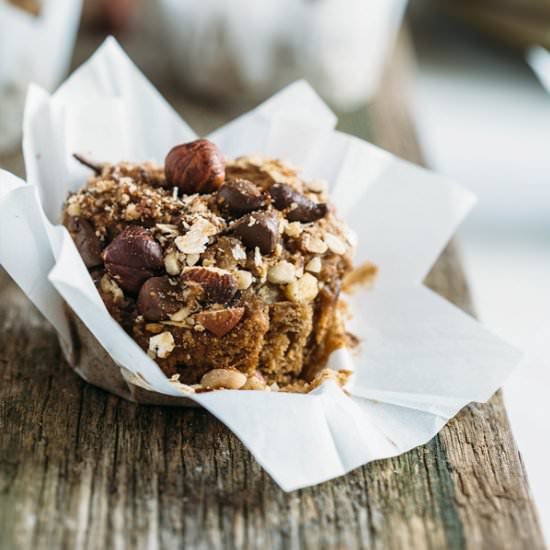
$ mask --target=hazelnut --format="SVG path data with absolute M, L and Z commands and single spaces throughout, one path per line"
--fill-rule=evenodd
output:
M 203 289 L 206 300 L 211 303 L 216 303 L 225 304 L 229 302 L 234 298 L 238 291 L 238 287 L 237 282 L 232 274 L 225 270 L 213 267 L 185 267 L 180 275 L 182 280 L 199 284 Z
M 256 212 L 240 218 L 234 225 L 232 229 L 239 236 L 247 247 L 253 249 L 257 246 L 262 254 L 270 254 L 274 251 L 279 238 L 279 222 L 277 218 L 274 214 L 267 212 Z
M 101 255 L 101 245 L 92 225 L 89 221 L 79 217 L 73 217 L 68 220 L 67 227 L 69 232 L 87 268 L 91 268 L 101 265 L 103 262 Z
M 217 337 L 223 337 L 233 329 L 241 320 L 245 311 L 245 307 L 237 307 L 235 308 L 229 308 L 218 310 L 210 310 L 201 312 L 197 316 L 197 322 Z
M 245 179 L 240 178 L 224 183 L 221 187 L 218 194 L 220 204 L 228 209 L 232 214 L 241 215 L 260 209 L 266 204 L 266 198 L 263 192 L 253 183 Z
M 165 160 L 165 174 L 168 185 L 177 187 L 185 194 L 199 193 L 203 194 L 213 192 L 220 188 L 225 179 L 225 160 L 216 145 L 206 139 L 199 139 L 192 142 L 176 146 L 168 154 Z
M 287 211 L 286 217 L 291 222 L 312 222 L 324 217 L 328 211 L 328 206 L 324 203 L 317 203 L 293 189 L 290 185 L 283 183 L 276 183 L 269 188 L 269 195 L 270 193 L 274 206 L 278 209 Z
M 148 321 L 158 321 L 166 319 L 172 314 L 178 311 L 182 306 L 182 301 L 181 292 L 178 292 L 176 285 L 171 282 L 168 276 L 149 278 L 142 286 L 138 294 L 137 306 L 139 313 L 143 315 L 144 319 Z
M 156 241 L 148 230 L 139 226 L 129 226 L 106 247 L 103 253 L 103 258 L 105 262 L 105 267 L 110 276 L 115 279 L 121 288 L 130 293 L 137 294 L 143 283 L 165 267 L 160 244 Z

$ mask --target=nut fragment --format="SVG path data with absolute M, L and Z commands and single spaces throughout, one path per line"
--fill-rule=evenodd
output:
M 305 269 L 307 271 L 314 273 L 320 273 L 321 271 L 322 264 L 321 263 L 321 259 L 318 257 L 314 257 L 306 264 Z
M 228 389 L 241 389 L 247 381 L 247 377 L 241 372 L 233 368 L 227 369 L 214 369 L 205 373 L 201 379 L 201 385 L 213 389 L 223 388 Z
M 274 284 L 286 284 L 290 283 L 294 281 L 296 277 L 296 271 L 295 266 L 287 261 L 282 260 L 269 269 L 268 274 L 268 281 Z
M 237 283 L 239 290 L 244 290 L 248 289 L 251 285 L 253 281 L 253 275 L 249 271 L 243 270 L 237 270 L 234 274 L 235 279 Z
M 243 316 L 245 311 L 245 307 L 238 307 L 234 308 L 228 308 L 220 310 L 210 310 L 201 312 L 197 316 L 197 322 L 218 337 L 223 337 L 228 333 L 239 323 Z
M 101 245 L 92 225 L 89 221 L 79 217 L 71 217 L 68 221 L 68 229 L 83 260 L 87 268 L 91 268 L 101 265 L 103 262 L 101 255 Z
M 318 283 L 316 278 L 309 273 L 305 273 L 301 278 L 291 283 L 285 287 L 285 293 L 288 299 L 294 302 L 301 303 L 308 303 L 314 300 L 318 293 Z
M 249 376 L 246 382 L 241 389 L 244 390 L 254 390 L 259 391 L 267 389 L 267 385 L 265 379 L 262 374 L 258 370 L 251 376 Z
M 156 241 L 148 230 L 139 226 L 129 226 L 109 244 L 103 253 L 106 270 L 118 283 L 123 290 L 132 293 L 137 293 L 144 282 L 164 267 L 161 245 Z
M 285 234 L 289 236 L 290 237 L 295 238 L 299 237 L 302 232 L 302 227 L 300 222 L 292 222 L 287 225 L 285 229 Z
M 111 295 L 115 303 L 120 301 L 124 299 L 124 295 L 119 285 L 111 278 L 106 274 L 101 277 L 100 284 L 101 291 L 107 294 Z
M 211 267 L 188 267 L 184 268 L 181 274 L 182 281 L 191 281 L 199 284 L 204 291 L 206 300 L 211 303 L 216 303 L 225 304 L 231 301 L 235 296 L 238 290 L 237 282 L 231 273 L 222 269 Z
M 245 179 L 240 178 L 224 183 L 221 187 L 218 194 L 221 205 L 226 207 L 232 214 L 242 215 L 259 209 L 266 204 L 266 197 L 262 191 L 253 183 Z
M 246 246 L 252 249 L 258 247 L 263 254 L 271 254 L 275 248 L 278 241 L 279 235 L 278 227 L 279 223 L 277 218 L 274 214 L 266 212 L 257 212 L 247 215 L 238 220 L 232 228 L 235 232 L 243 241 Z
M 164 264 L 166 271 L 169 275 L 177 275 L 181 272 L 181 268 L 176 254 L 172 252 L 166 255 L 164 259 Z
M 346 244 L 338 237 L 330 233 L 327 233 L 324 239 L 326 244 L 331 251 L 332 252 L 340 255 L 346 253 Z
M 168 154 L 165 160 L 165 171 L 167 183 L 170 187 L 176 186 L 184 193 L 188 194 L 201 193 L 210 193 L 218 189 L 223 183 L 225 179 L 225 163 L 222 155 L 216 145 L 206 139 L 199 139 L 192 142 L 176 146 Z
M 290 222 L 300 221 L 301 222 L 313 222 L 325 216 L 329 210 L 325 203 L 317 203 L 307 197 L 296 191 L 289 185 L 285 183 L 276 183 L 269 188 L 269 192 L 276 208 L 280 210 L 288 209 L 286 216 Z
M 139 292 L 137 303 L 137 307 L 140 314 L 148 321 L 158 321 L 166 319 L 172 314 L 178 311 L 182 306 L 183 301 L 177 289 L 176 285 L 171 282 L 168 276 L 149 278 L 142 286 Z
M 168 357 L 175 347 L 175 342 L 173 337 L 171 333 L 166 331 L 154 336 L 149 339 L 149 347 L 148 352 L 150 356 L 155 357 L 164 358 Z
M 198 218 L 193 224 L 185 235 L 176 238 L 174 242 L 177 247 L 182 253 L 189 254 L 202 254 L 206 249 L 209 237 L 214 235 L 218 232 L 214 225 L 204 218 Z
M 324 254 L 328 250 L 328 246 L 323 240 L 316 236 L 307 233 L 302 236 L 302 240 L 303 246 L 306 251 L 317 254 Z

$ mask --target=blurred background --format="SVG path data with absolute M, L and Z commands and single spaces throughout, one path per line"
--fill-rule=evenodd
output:
M 86 59 L 108 34 L 113 33 L 146 75 L 200 133 L 244 111 L 294 79 L 304 77 L 322 94 L 339 116 L 344 129 L 369 139 L 370 104 L 385 93 L 379 82 L 393 57 L 397 35 L 407 51 L 408 79 L 400 92 L 414 124 L 427 165 L 474 191 L 480 203 L 460 230 L 460 242 L 478 316 L 495 332 L 528 352 L 526 363 L 505 389 L 508 411 L 531 481 L 547 536 L 550 541 L 550 480 L 540 442 L 548 432 L 550 407 L 543 391 L 550 387 L 550 261 L 550 53 L 550 0 L 295 0 L 86 0 L 0 0 L 0 166 L 24 175 L 20 153 L 21 125 L 26 88 L 32 81 L 52 92 L 70 71 Z

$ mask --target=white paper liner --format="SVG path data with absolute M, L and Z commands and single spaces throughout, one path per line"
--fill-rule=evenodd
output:
M 348 396 L 330 381 L 308 395 L 227 390 L 189 396 L 191 400 L 209 410 L 233 431 L 286 492 L 334 478 L 372 460 L 396 455 L 428 441 L 468 402 L 488 400 L 519 361 L 519 353 L 486 330 L 480 324 L 423 286 L 421 281 L 475 200 L 471 193 L 427 171 L 403 161 L 359 139 L 334 131 L 336 119 L 305 82 L 297 82 L 210 136 L 226 155 L 264 154 L 289 160 L 303 167 L 307 176 L 327 180 L 339 212 L 359 236 L 357 264 L 370 259 L 381 268 L 375 289 L 356 291 L 351 301 L 353 317 L 349 328 L 362 339 L 358 352 L 341 350 L 331 356 L 330 366 L 355 369 Z M 79 352 L 63 307 L 64 300 L 83 322 L 80 328 L 94 336 L 108 355 L 93 358 L 111 372 L 120 366 L 116 384 L 98 384 L 130 399 L 146 402 L 160 398 L 179 404 L 183 394 L 109 315 L 66 229 L 56 225 L 67 193 L 80 187 L 88 174 L 70 155 L 77 151 L 100 161 L 153 160 L 162 164 L 165 154 L 174 144 L 192 139 L 194 134 L 135 67 L 113 39 L 109 39 L 52 97 L 36 86 L 30 91 L 26 109 L 24 148 L 28 185 L 5 172 L 0 173 L 0 262 L 58 331 L 70 364 L 79 372 Z M 78 338 L 80 347 L 91 339 L 85 335 Z

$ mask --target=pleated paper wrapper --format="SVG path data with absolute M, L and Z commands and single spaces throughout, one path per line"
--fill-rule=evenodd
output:
M 358 138 L 335 131 L 336 118 L 305 81 L 295 82 L 255 109 L 208 135 L 228 158 L 254 153 L 282 159 L 302 168 L 304 178 L 327 180 L 331 198 L 339 214 L 357 234 L 356 265 L 370 260 L 379 267 L 379 275 L 373 289 L 358 289 L 350 301 L 352 317 L 347 328 L 361 340 L 357 351 L 338 350 L 328 362 L 333 369 L 347 368 L 354 371 L 346 393 L 330 380 L 309 394 L 227 390 L 185 395 L 109 315 L 66 229 L 58 224 L 66 194 L 81 187 L 90 173 L 71 157 L 75 151 L 101 161 L 163 161 L 167 151 L 176 144 L 191 141 L 197 136 L 150 84 L 113 39 L 109 40 L 51 96 L 35 85 L 28 94 L 24 126 L 24 149 L 27 183 L 6 172 L 0 172 L 0 263 L 57 330 L 67 361 L 82 378 L 117 395 L 141 403 L 203 406 L 229 427 L 284 490 L 290 491 L 332 479 L 371 461 L 397 455 L 430 440 L 458 411 L 472 401 L 483 402 L 491 397 L 519 361 L 520 354 L 467 315 L 424 286 L 423 279 L 475 201 L 471 193 L 437 175 L 402 160 Z

